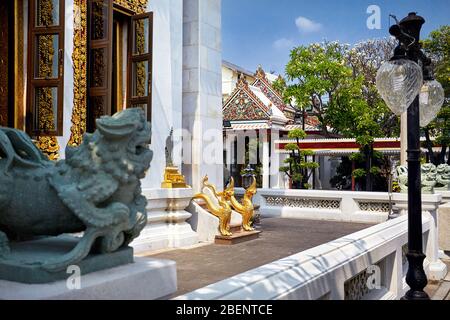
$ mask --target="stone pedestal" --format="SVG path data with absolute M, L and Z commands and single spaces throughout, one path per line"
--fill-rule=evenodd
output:
M 26 284 L 15 282 L 0 280 L 0 299 L 5 300 L 30 300 L 28 299 L 39 300 L 146 300 L 163 298 L 173 293 L 177 290 L 177 285 L 176 266 L 175 261 L 143 258 L 136 258 L 134 263 L 129 264 L 114 268 L 91 273 L 86 275 L 81 275 L 78 289 L 73 285 L 76 281 L 71 281 L 73 275 L 67 274 L 67 280 L 62 280 L 46 284 Z
M 135 249 L 135 253 L 158 250 L 169 248 L 177 248 L 189 246 L 198 243 L 198 237 L 186 220 L 190 218 L 191 214 L 185 210 L 192 198 L 194 192 L 189 188 L 183 189 L 144 189 L 143 194 L 147 197 L 148 201 L 147 209 L 148 217 L 147 225 L 136 240 L 130 244 Z
M 0 279 L 5 280 L 30 284 L 45 283 L 66 279 L 68 275 L 65 269 L 55 272 L 48 271 L 42 267 L 46 260 L 66 255 L 73 250 L 79 242 L 79 238 L 69 235 L 63 235 L 56 237 L 49 237 L 28 241 L 10 243 L 11 252 L 6 259 L 0 258 Z M 133 262 L 133 249 L 129 247 L 123 247 L 114 252 L 108 253 L 91 253 L 76 265 L 84 275 L 94 272 L 123 265 L 129 264 Z

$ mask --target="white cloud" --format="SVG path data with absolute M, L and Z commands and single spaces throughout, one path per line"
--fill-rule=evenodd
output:
M 291 48 L 295 45 L 293 40 L 285 38 L 280 38 L 273 43 L 273 47 L 277 49 Z
M 295 20 L 295 23 L 299 31 L 303 33 L 311 33 L 320 31 L 322 28 L 322 24 L 319 23 L 311 20 L 307 18 L 300 16 Z

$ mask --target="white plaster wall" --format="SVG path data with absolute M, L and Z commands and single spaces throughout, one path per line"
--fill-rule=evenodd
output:
M 183 0 L 149 0 L 148 11 L 153 12 L 154 25 L 153 36 L 153 81 L 152 88 L 153 92 L 152 99 L 152 142 L 150 146 L 154 154 L 150 169 L 145 177 L 142 181 L 143 188 L 159 188 L 163 179 L 163 172 L 166 164 L 165 157 L 165 141 L 170 132 L 170 128 L 173 127 L 175 132 L 181 128 L 182 116 L 182 37 Z M 179 165 L 181 161 L 180 157 L 174 157 L 174 162 Z
M 65 0 L 65 15 L 64 52 L 64 78 L 63 95 L 64 93 L 63 102 L 63 136 L 57 137 L 58 143 L 60 147 L 60 159 L 65 158 L 65 148 L 70 138 L 70 129 L 72 124 L 71 121 L 73 105 L 74 95 L 73 68 L 73 62 L 72 58 L 73 48 L 74 22 L 74 5 L 73 0 Z
M 225 95 L 231 95 L 236 85 L 236 79 L 235 79 L 233 71 L 227 68 L 222 66 L 222 94 Z
M 185 0 L 183 10 L 183 127 L 192 136 L 186 139 L 183 148 L 185 162 L 183 166 L 188 180 L 195 190 L 199 190 L 202 177 L 207 173 L 210 181 L 221 188 L 223 184 L 223 152 L 222 119 L 221 36 L 221 0 Z

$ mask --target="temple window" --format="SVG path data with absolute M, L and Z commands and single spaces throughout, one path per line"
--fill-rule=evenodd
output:
M 34 136 L 62 136 L 63 96 L 64 64 L 64 18 L 64 0 L 32 0 L 29 2 L 30 14 L 28 40 L 28 80 L 27 113 L 26 121 L 27 123 L 27 131 Z
M 141 107 L 146 111 L 147 119 L 151 119 L 152 36 L 153 23 L 152 13 L 137 14 L 128 8 L 120 6 L 120 2 L 110 0 L 90 0 L 88 7 L 88 103 L 88 116 L 87 123 L 88 131 L 95 131 L 95 120 L 103 115 L 109 115 L 128 107 Z

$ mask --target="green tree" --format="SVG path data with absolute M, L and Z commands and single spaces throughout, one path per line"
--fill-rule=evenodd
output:
M 331 118 L 330 122 L 343 136 L 356 138 L 361 147 L 360 153 L 352 156 L 353 160 L 363 164 L 363 168 L 358 168 L 352 174 L 357 179 L 365 178 L 365 188 L 369 191 L 373 191 L 374 180 L 378 181 L 381 174 L 387 180 L 386 172 L 390 172 L 389 161 L 383 161 L 382 155 L 373 150 L 374 138 L 398 136 L 400 132 L 399 118 L 391 112 L 379 94 L 376 85 L 376 73 L 383 62 L 391 58 L 396 42 L 391 39 L 378 39 L 376 40 L 368 40 L 357 44 L 351 49 L 345 52 L 349 66 L 352 70 L 352 76 L 353 86 L 342 94 L 342 104 L 337 108 L 330 109 L 327 116 Z M 379 168 L 380 164 L 389 166 L 386 168 Z
M 321 124 L 322 131 L 325 136 L 329 136 L 328 129 L 331 125 L 329 117 L 326 116 L 326 110 L 331 107 L 340 105 L 340 94 L 346 91 L 351 84 L 348 80 L 352 77 L 351 69 L 346 65 L 345 52 L 347 48 L 335 42 L 326 42 L 322 44 L 312 44 L 308 46 L 300 46 L 295 48 L 291 51 L 290 58 L 285 70 L 286 75 L 286 79 L 289 83 L 284 93 L 285 100 L 291 102 L 295 101 L 295 105 L 301 109 L 312 107 L 310 114 L 317 117 Z
M 431 32 L 429 37 L 422 42 L 423 47 L 425 51 L 432 59 L 435 73 L 436 80 L 440 82 L 444 89 L 446 98 L 443 106 L 435 120 L 432 121 L 427 127 L 423 128 L 426 139 L 426 145 L 428 149 L 431 162 L 437 165 L 445 162 L 445 155 L 450 145 L 450 105 L 449 101 L 450 91 L 450 25 L 445 25 L 436 30 Z M 438 156 L 434 155 L 432 148 L 435 144 L 441 145 L 441 151 Z M 430 140 L 433 135 L 436 139 L 434 143 Z M 450 156 L 446 162 L 450 165 Z
M 398 119 L 388 109 L 376 90 L 375 83 L 376 73 L 379 67 L 393 47 L 389 40 L 382 40 L 358 44 L 351 51 L 349 46 L 340 44 L 336 42 L 327 42 L 296 47 L 291 51 L 290 60 L 286 67 L 286 76 L 289 83 L 284 91 L 285 100 L 290 101 L 295 100 L 295 104 L 300 108 L 312 107 L 312 112 L 320 121 L 323 134 L 328 137 L 331 132 L 347 137 L 355 138 L 360 145 L 365 161 L 364 175 L 366 179 L 366 190 L 372 190 L 372 177 L 382 170 L 373 166 L 374 153 L 373 148 L 374 138 L 398 134 L 399 130 Z M 356 173 L 361 175 L 361 169 Z
M 272 83 L 272 87 L 281 95 L 283 96 L 287 86 L 286 80 L 280 75 L 279 75 L 276 80 Z M 287 103 L 289 103 L 289 101 L 284 101 Z
M 306 134 L 303 130 L 299 129 L 293 129 L 288 134 L 288 139 L 295 139 L 296 143 L 289 143 L 285 146 L 285 150 L 289 151 L 289 158 L 285 159 L 284 163 L 287 165 L 281 166 L 279 170 L 285 173 L 291 179 L 293 188 L 296 189 L 309 189 L 308 181 L 312 173 L 315 169 L 319 167 L 318 163 L 314 162 L 308 162 L 306 157 L 314 155 L 311 150 L 301 150 L 299 146 L 300 140 L 305 138 Z

